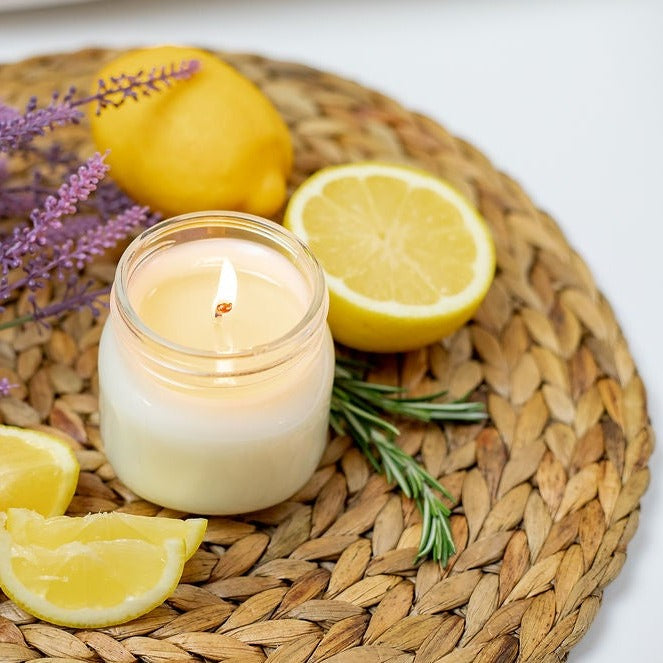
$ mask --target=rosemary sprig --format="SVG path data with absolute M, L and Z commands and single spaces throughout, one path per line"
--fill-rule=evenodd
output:
M 448 403 L 433 402 L 446 394 L 439 392 L 415 398 L 401 396 L 403 389 L 387 385 L 368 383 L 361 378 L 366 366 L 360 363 L 337 358 L 330 413 L 331 425 L 337 433 L 351 436 L 377 472 L 384 473 L 388 481 L 398 484 L 405 495 L 414 500 L 422 516 L 422 532 L 416 561 L 429 555 L 444 566 L 455 550 L 449 523 L 450 509 L 442 502 L 441 495 L 454 500 L 447 490 L 414 459 L 394 442 L 400 431 L 395 425 L 381 416 L 384 413 L 422 421 L 478 421 L 486 418 L 485 407 L 480 403 L 469 402 L 463 399 Z

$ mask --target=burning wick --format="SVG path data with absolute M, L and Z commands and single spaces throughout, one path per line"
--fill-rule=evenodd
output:
M 232 310 L 233 304 L 229 302 L 218 303 L 215 310 L 215 318 L 221 317 L 224 314 L 228 313 Z
M 236 272 L 231 262 L 224 258 L 221 267 L 217 292 L 212 307 L 212 315 L 215 320 L 232 311 L 236 298 L 238 285 Z

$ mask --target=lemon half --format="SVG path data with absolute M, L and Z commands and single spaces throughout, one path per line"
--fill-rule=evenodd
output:
M 330 294 L 329 322 L 334 338 L 347 346 L 365 351 L 390 352 L 410 350 L 436 341 L 456 330 L 472 316 L 485 296 L 493 279 L 495 267 L 495 249 L 488 227 L 473 206 L 446 182 L 428 173 L 404 166 L 369 162 L 324 168 L 306 180 L 293 195 L 286 210 L 284 225 L 306 242 L 323 267 Z

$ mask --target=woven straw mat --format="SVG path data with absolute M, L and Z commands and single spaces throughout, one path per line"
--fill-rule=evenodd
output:
M 129 624 L 81 633 L 39 622 L 5 599 L 0 602 L 0 661 L 19 663 L 34 659 L 96 661 L 111 663 L 191 661 L 374 663 L 558 662 L 587 631 L 600 605 L 603 588 L 617 576 L 638 523 L 639 501 L 649 482 L 647 462 L 653 446 L 644 388 L 609 304 L 598 291 L 585 263 L 569 246 L 553 220 L 533 204 L 517 183 L 495 169 L 479 151 L 429 120 L 362 86 L 300 65 L 275 62 L 252 55 L 223 55 L 269 95 L 290 126 L 296 154 L 290 190 L 323 165 L 373 158 L 416 165 L 445 177 L 476 204 L 489 224 L 497 247 L 498 269 L 493 286 L 475 318 L 453 336 L 422 350 L 382 358 L 372 377 L 420 393 L 447 388 L 453 397 L 470 392 L 485 402 L 491 419 L 480 425 L 403 424 L 400 443 L 457 497 L 451 520 L 457 552 L 446 569 L 433 562 L 413 563 L 422 525 L 414 504 L 374 472 L 348 438 L 332 439 L 312 480 L 287 502 L 262 512 L 233 518 L 210 517 L 205 543 L 187 564 L 179 588 L 161 607 Z M 71 315 L 50 331 L 32 325 L 0 332 L 0 375 L 17 384 L 9 398 L 0 399 L 0 415 L 5 423 L 55 430 L 75 447 L 82 471 L 70 514 L 113 510 L 152 515 L 178 515 L 137 498 L 118 481 L 104 456 L 98 429 L 96 356 L 102 321 L 82 312 Z M 101 49 L 47 56 L 0 67 L 0 93 L 8 104 L 23 104 L 31 93 L 46 102 L 54 89 L 88 88 L 92 73 L 114 54 Z M 93 152 L 84 126 L 57 132 L 86 156 Z M 90 273 L 101 282 L 112 280 L 113 264 L 94 264 Z M 19 299 L 7 315 L 20 313 L 26 302 Z

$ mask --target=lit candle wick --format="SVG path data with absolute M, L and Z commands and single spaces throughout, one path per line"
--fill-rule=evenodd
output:
M 218 304 L 217 305 L 215 311 L 215 317 L 220 317 L 225 314 L 231 311 L 233 306 L 232 302 L 223 302 Z
M 217 319 L 230 312 L 233 308 L 236 298 L 238 285 L 236 272 L 230 260 L 224 259 L 221 266 L 218 286 L 216 296 L 213 302 L 212 309 L 213 318 Z

